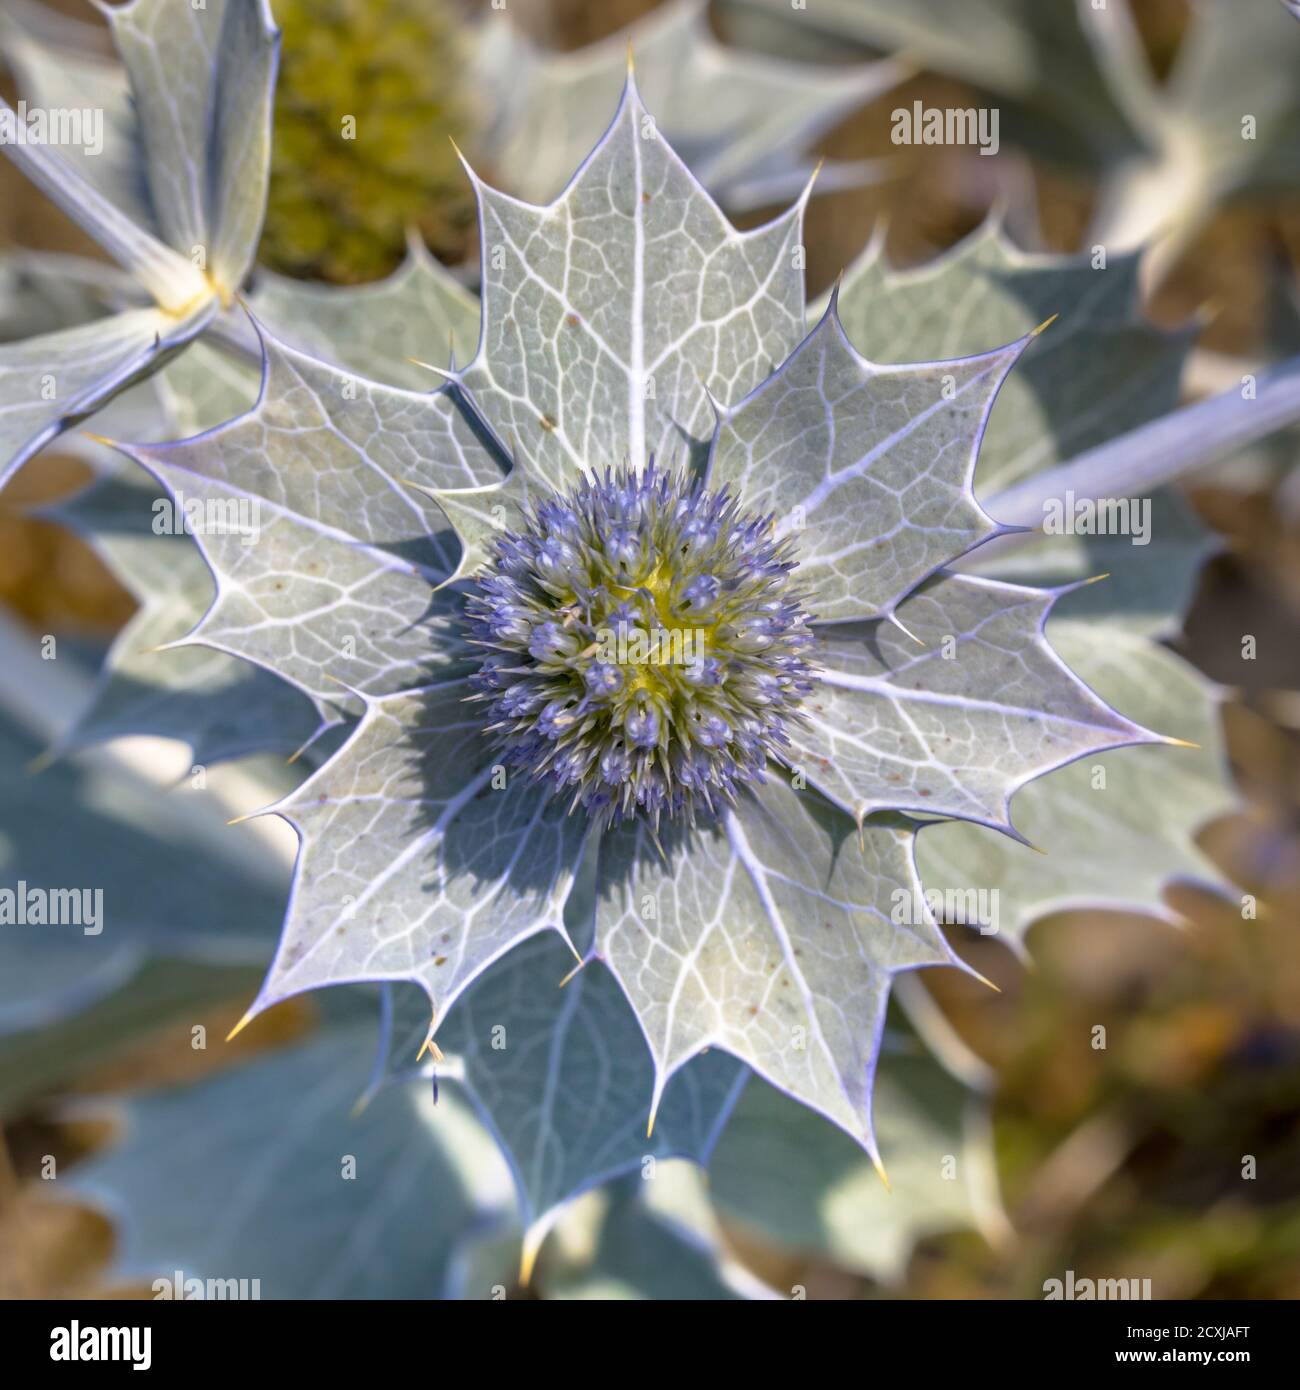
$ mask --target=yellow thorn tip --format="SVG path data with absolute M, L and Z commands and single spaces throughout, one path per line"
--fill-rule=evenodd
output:
M 445 1056 L 440 1049 L 430 1032 L 424 1041 L 415 1059 L 417 1063 L 423 1058 L 427 1051 L 433 1062 L 439 1063 L 445 1060 Z
M 585 962 L 580 961 L 563 977 L 559 983 L 558 988 L 565 988 L 579 973 L 583 969 Z
M 446 380 L 452 381 L 456 379 L 453 374 L 424 360 L 408 356 L 406 360 L 410 363 L 441 377 Z
M 541 1246 L 542 1240 L 530 1234 L 525 1236 L 521 1251 L 519 1278 L 520 1285 L 525 1288 L 529 1287 Z
M 970 972 L 975 979 L 998 994 L 1002 993 L 1000 987 L 979 972 L 972 969 Z
M 229 1043 L 245 1029 L 253 1020 L 256 1016 L 256 1011 L 255 1007 L 251 1007 L 235 1026 L 227 1036 L 225 1041 Z
M 873 1154 L 871 1156 L 873 1166 L 876 1173 L 888 1192 L 892 1193 L 892 1185 L 882 1162 L 877 1155 Z

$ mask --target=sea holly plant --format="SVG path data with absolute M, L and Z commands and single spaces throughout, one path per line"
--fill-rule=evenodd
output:
M 1171 415 L 1182 344 L 1137 322 L 1132 263 L 1094 282 L 1079 264 L 1017 262 L 991 232 L 913 278 L 868 256 L 810 316 L 804 296 L 803 197 L 769 224 L 741 233 L 678 156 L 629 76 L 611 125 L 554 203 L 534 206 L 471 176 L 480 216 L 482 295 L 477 301 L 418 249 L 389 282 L 340 291 L 263 277 L 248 303 L 213 310 L 212 333 L 113 400 L 78 447 L 104 467 L 109 437 L 132 463 L 65 510 L 148 602 L 120 645 L 76 743 L 156 727 L 215 762 L 275 747 L 309 775 L 271 805 L 299 838 L 281 941 L 249 1014 L 328 985 L 317 1038 L 200 1086 L 132 1103 L 128 1138 L 83 1173 L 80 1187 L 120 1215 L 131 1273 L 190 1264 L 219 1275 L 242 1241 L 276 1293 L 447 1292 L 478 1296 L 526 1271 L 552 1295 L 636 1284 L 637 1244 L 689 1269 L 700 1296 L 765 1295 L 728 1265 L 699 1193 L 624 1179 L 675 1157 L 712 1170 L 717 1209 L 785 1244 L 818 1245 L 830 1213 L 854 1229 L 825 1242 L 848 1267 L 888 1280 L 934 1223 L 998 1228 L 985 1132 L 964 1112 L 981 1078 L 910 977 L 923 966 L 962 967 L 925 890 L 960 883 L 1006 889 L 1009 942 L 1129 838 L 1113 898 L 1149 909 L 1190 859 L 1194 821 L 1226 804 L 1209 695 L 1195 676 L 1152 642 L 1177 620 L 1204 543 L 1166 496 L 1156 543 L 1134 560 L 1114 538 L 1029 537 L 1065 476 L 1142 489 L 1295 416 L 1295 371 Z M 204 1157 L 210 1172 L 239 1174 L 242 1224 L 226 1227 L 184 1191 L 142 1184 L 142 1154 L 182 1144 L 205 1113 L 239 1114 Z M 150 918 L 121 977 L 99 982 L 94 1028 L 148 1011 L 158 924 Z M 1075 777 L 1084 758 L 1114 774 L 1145 758 L 1127 819 L 1113 829 Z M 183 499 L 222 523 L 159 536 L 141 518 Z M 334 1151 L 356 1144 L 365 1182 L 332 1204 Z M 50 992 L 61 1045 L 86 1042 L 68 989 Z M 12 307 L 54 326 L 80 304 L 39 294 Z M 1117 403 L 1138 355 L 1151 375 L 1110 414 L 1075 389 L 1083 367 L 1100 403 Z M 369 1271 L 325 1260 L 338 1245 L 398 1252 Z M 12 1058 L 42 1056 L 19 1012 Z M 13 968 L 65 977 L 36 950 Z M 566 1263 L 574 1247 L 598 1252 L 581 1275 Z M 291 1164 L 311 1179 L 279 1202 Z M 960 1153 L 960 1184 L 935 1174 Z
M 1095 698 L 1047 647 L 1041 628 L 1056 595 L 952 573 L 944 566 L 1000 530 L 970 493 L 978 444 L 996 389 L 1033 336 L 971 358 L 880 369 L 860 357 L 843 334 L 834 304 L 806 337 L 799 237 L 803 201 L 764 228 L 737 233 L 660 136 L 630 77 L 611 127 L 557 202 L 540 209 L 478 184 L 484 253 L 483 323 L 477 356 L 433 396 L 365 382 L 267 338 L 261 397 L 252 412 L 190 441 L 125 449 L 170 489 L 208 502 L 253 497 L 263 512 L 256 546 L 228 533 L 200 537 L 218 592 L 191 639 L 267 665 L 315 700 L 323 720 L 357 719 L 344 747 L 277 807 L 302 840 L 285 934 L 252 1014 L 291 994 L 346 981 L 413 980 L 430 996 L 433 1036 L 464 990 L 516 943 L 556 929 L 586 854 L 596 856 L 590 943 L 573 955 L 584 969 L 609 968 L 631 1003 L 655 1062 L 650 1115 L 676 1072 L 706 1048 L 722 1048 L 846 1129 L 875 1156 L 869 1091 L 891 978 L 900 971 L 957 961 L 928 909 L 914 865 L 915 815 L 969 818 L 1012 834 L 1008 800 L 1021 783 L 1100 748 L 1160 740 Z M 476 428 L 450 450 L 446 411 L 453 408 Z

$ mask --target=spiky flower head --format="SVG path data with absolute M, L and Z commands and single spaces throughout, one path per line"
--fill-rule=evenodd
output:
M 392 270 L 404 254 L 408 226 L 417 226 L 436 251 L 454 257 L 461 254 L 473 207 L 451 140 L 464 141 L 472 124 L 454 6 L 443 0 L 277 0 L 274 13 L 283 33 L 281 70 L 276 94 L 273 165 L 260 259 L 274 269 L 346 283 L 377 278 Z
M 487 730 L 499 741 L 507 766 L 545 781 L 603 824 L 643 813 L 655 827 L 662 816 L 689 818 L 733 802 L 740 787 L 763 780 L 767 759 L 788 745 L 786 729 L 811 686 L 809 617 L 791 577 L 796 564 L 790 543 L 773 539 L 772 517 L 746 513 L 725 488 L 711 492 L 689 475 L 666 472 L 652 464 L 639 474 L 625 467 L 585 479 L 569 495 L 551 494 L 528 509 L 522 528 L 498 536 L 468 606 L 472 639 L 488 653 L 472 683 L 488 709 Z

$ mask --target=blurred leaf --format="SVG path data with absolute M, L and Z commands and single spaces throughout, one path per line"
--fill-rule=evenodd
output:
M 140 292 L 129 276 L 106 263 L 76 256 L 53 253 L 7 251 L 0 255 L 0 342 L 6 343 L 49 333 L 105 316 L 113 305 L 140 299 Z
M 119 1253 L 110 1278 L 143 1282 L 182 1271 L 186 1278 L 259 1280 L 262 1298 L 430 1298 L 489 1293 L 461 1286 L 466 1259 L 481 1280 L 492 1276 L 474 1253 L 482 1240 L 508 1231 L 514 1217 L 509 1177 L 492 1141 L 457 1097 L 444 1097 L 435 1108 L 427 1085 L 392 1086 L 374 1097 L 360 1114 L 353 1113 L 374 1057 L 372 1027 L 337 1028 L 305 1044 L 272 1054 L 194 1085 L 126 1100 L 122 1140 L 75 1169 L 64 1189 L 103 1208 L 118 1224 Z M 504 1267 L 493 1282 L 509 1280 Z
M 1071 0 L 813 0 L 795 11 L 786 0 L 728 0 L 740 38 L 745 36 L 747 11 L 782 16 L 787 28 L 800 30 L 805 41 L 819 35 L 827 52 L 842 54 L 846 45 L 907 55 L 927 67 L 965 80 L 1003 99 L 1002 116 L 1017 136 L 1041 153 L 1106 162 L 1132 155 L 1143 148 L 1143 136 L 1135 129 L 1126 92 L 1117 91 L 1096 29 L 1117 24 L 1115 17 Z M 772 30 L 765 30 L 766 47 L 774 44 Z
M 730 1301 L 740 1299 L 772 1299 L 775 1294 L 725 1256 L 708 1204 L 702 1174 L 689 1163 L 661 1163 L 648 1178 L 633 1177 L 591 1195 L 567 1212 L 543 1253 L 535 1283 L 547 1299 L 595 1301 L 652 1300 L 685 1301 Z
M 137 0 L 105 11 L 126 70 L 150 204 L 164 241 L 188 257 L 196 247 L 206 250 L 205 265 L 216 284 L 231 292 L 240 286 L 251 267 L 261 229 L 270 163 L 272 97 L 279 38 L 267 0 L 206 0 L 202 6 L 176 6 L 172 0 Z
M 31 107 L 52 110 L 96 109 L 104 113 L 103 149 L 92 155 L 88 144 L 67 145 L 60 151 L 86 181 L 135 224 L 157 236 L 162 235 L 153 211 L 150 191 L 141 173 L 139 120 L 124 67 L 106 52 L 102 28 L 53 11 L 35 0 L 11 0 L 0 20 L 4 63 L 14 75 L 21 95 Z
M 98 934 L 84 934 L 78 926 L 6 925 L 0 943 L 8 963 L 0 978 L 0 1032 L 46 1024 L 101 994 L 96 982 L 106 974 L 117 983 L 127 960 L 136 960 L 144 953 L 230 965 L 263 961 L 274 936 L 283 902 L 271 885 L 279 873 L 267 863 L 262 882 L 249 878 L 248 861 L 204 837 L 193 818 L 179 813 L 178 800 L 203 794 L 184 789 L 165 791 L 115 775 L 107 766 L 58 764 L 33 772 L 28 767 L 42 748 L 6 718 L 0 725 L 0 776 L 5 810 L 0 870 L 6 888 L 23 879 L 30 889 L 81 888 L 103 891 L 103 913 Z
M 670 0 L 635 26 L 576 53 L 552 54 L 538 49 L 499 12 L 479 27 L 475 70 L 492 117 L 484 137 L 486 159 L 503 187 L 529 202 L 544 203 L 556 197 L 598 140 L 626 75 L 629 44 L 634 55 L 638 84 L 662 134 L 711 193 L 727 206 L 742 209 L 794 198 L 813 170 L 808 148 L 849 113 L 901 79 L 903 69 L 891 64 L 813 68 L 723 47 L 712 37 L 703 0 Z M 824 173 L 826 187 L 874 176 L 870 168 L 834 165 Z
M 119 986 L 52 1024 L 5 1036 L 0 1042 L 0 1119 L 30 1102 L 82 1077 L 87 1069 L 102 1065 L 175 1019 L 193 1018 L 196 1012 L 224 1001 L 247 997 L 255 990 L 261 975 L 260 966 L 230 967 L 145 957 Z
M 932 70 L 964 80 L 997 99 L 1002 140 L 1011 139 L 1039 156 L 1096 166 L 1108 174 L 1094 235 L 1114 246 L 1132 247 L 1194 226 L 1223 197 L 1291 184 L 1300 165 L 1300 33 L 1280 5 L 1232 0 L 1191 0 L 1189 24 L 1166 83 L 1156 83 L 1126 0 L 1100 5 L 1064 0 L 818 0 L 795 11 L 783 0 L 729 0 L 743 33 L 747 15 L 784 15 L 787 27 L 834 42 L 907 53 Z
M 927 1235 L 961 1229 L 984 1229 L 990 1221 L 1001 1220 L 995 1185 L 990 1123 L 982 1101 L 947 1074 L 908 1032 L 888 1032 L 875 1079 L 874 1118 L 880 1148 L 891 1186 L 888 1190 L 858 1145 L 837 1129 L 767 1084 L 753 1082 L 741 1099 L 709 1165 L 711 1195 L 722 1215 L 777 1245 L 820 1256 L 850 1270 L 890 1284 L 902 1278 L 915 1244 Z
M 1192 20 L 1163 92 L 1172 125 L 1194 139 L 1206 178 L 1216 196 L 1258 190 L 1290 191 L 1300 174 L 1300 32 L 1281 8 L 1270 3 L 1241 5 L 1234 0 L 1192 0 Z
M 203 330 L 240 287 L 251 266 L 262 222 L 270 153 L 270 114 L 278 38 L 266 0 L 213 0 L 197 8 L 161 0 L 137 0 L 105 11 L 125 74 L 75 49 L 65 58 L 57 41 L 80 27 L 49 24 L 32 5 L 21 5 L 3 20 L 7 47 L 34 107 L 84 111 L 88 95 L 103 102 L 89 110 L 105 113 L 102 148 L 93 129 L 78 143 L 5 141 L 4 152 L 41 190 L 83 227 L 151 296 L 158 307 L 125 307 L 109 322 L 92 321 L 0 348 L 0 481 L 70 424 L 89 415 L 129 384 L 147 375 Z M 0 114 L 16 123 L 18 116 L 2 102 Z
M 283 911 L 283 871 L 265 853 L 222 836 L 224 816 L 202 806 L 203 793 L 187 789 L 164 791 L 124 774 L 102 758 L 82 766 L 60 763 L 35 773 L 28 768 L 42 746 L 5 714 L 0 719 L 0 888 L 102 892 L 98 914 L 94 898 L 79 898 L 83 923 L 4 925 L 0 930 L 0 1105 L 8 1107 L 47 1081 L 63 1079 L 90 1060 L 98 1060 L 167 1016 L 181 1001 L 214 998 L 266 961 Z

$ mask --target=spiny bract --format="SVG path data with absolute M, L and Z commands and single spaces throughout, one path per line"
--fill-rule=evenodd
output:
M 766 758 L 789 745 L 784 726 L 813 684 L 805 653 L 813 642 L 800 596 L 787 582 L 796 564 L 792 543 L 772 540 L 773 518 L 745 513 L 726 490 L 706 491 L 688 475 L 673 475 L 652 465 L 639 477 L 626 468 L 582 481 L 568 497 L 558 495 L 535 504 L 522 531 L 508 531 L 493 543 L 490 572 L 479 580 L 469 606 L 473 638 L 490 652 L 474 680 L 511 767 L 545 780 L 601 821 L 616 821 L 642 810 L 652 820 L 734 801 L 738 788 L 763 780 Z

